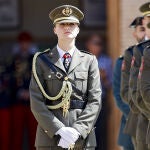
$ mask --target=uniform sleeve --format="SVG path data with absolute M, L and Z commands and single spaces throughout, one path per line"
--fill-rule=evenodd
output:
M 98 65 L 97 60 L 95 56 L 92 56 L 93 58 L 89 67 L 88 83 L 87 88 L 88 86 L 87 90 L 88 96 L 87 103 L 85 108 L 81 114 L 78 118 L 74 123 L 72 126 L 74 128 L 79 131 L 83 138 L 85 139 L 92 129 L 96 121 L 100 111 L 101 107 L 101 95 L 102 91 L 101 90 L 100 77 Z
M 139 109 L 137 105 L 136 106 L 136 101 L 137 85 L 137 81 L 139 70 L 140 65 L 140 61 L 139 61 L 141 58 L 140 52 L 137 48 L 136 46 L 133 50 L 133 57 L 135 58 L 134 61 L 134 62 L 131 66 L 130 72 L 129 83 L 129 97 L 130 101 L 131 101 L 133 102 L 129 102 L 130 107 L 133 112 L 135 113 L 139 113 Z
M 124 115 L 126 117 L 127 117 L 129 112 L 129 108 L 128 105 L 123 102 L 120 95 L 120 90 L 121 76 L 121 72 L 122 60 L 118 59 L 116 62 L 114 69 L 113 76 L 113 92 L 115 99 L 116 103 L 118 107 Z
M 124 54 L 124 58 L 122 66 L 121 77 L 121 87 L 120 92 L 122 100 L 126 103 L 129 104 L 129 99 L 128 95 L 129 91 L 129 81 L 130 71 L 132 56 L 131 54 L 127 49 Z
M 144 63 L 143 72 L 142 70 L 140 85 L 141 83 L 140 89 L 142 97 L 148 109 L 150 110 L 150 48 L 149 48 L 145 50 L 144 53 Z
M 57 131 L 62 127 L 64 127 L 64 125 L 58 118 L 53 114 L 54 113 L 49 110 L 48 109 L 44 103 L 44 98 L 33 76 L 32 74 L 32 76 L 29 89 L 30 93 L 30 97 L 31 107 L 32 112 L 38 123 L 43 129 L 50 138 L 52 138 Z M 37 68 L 38 76 L 42 84 L 43 84 L 43 79 L 39 61 L 37 61 Z

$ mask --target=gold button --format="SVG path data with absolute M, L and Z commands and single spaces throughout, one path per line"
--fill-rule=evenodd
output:
M 48 75 L 48 78 L 51 78 L 51 75 Z
M 47 133 L 49 131 L 46 130 L 43 132 Z
M 68 77 L 65 77 L 64 80 L 68 80 Z

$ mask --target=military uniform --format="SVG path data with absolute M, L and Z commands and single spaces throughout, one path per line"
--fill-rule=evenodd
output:
M 85 94 L 88 94 L 88 98 L 86 100 L 73 91 L 71 96 L 71 100 L 87 101 L 85 109 L 70 109 L 66 117 L 63 117 L 63 112 L 61 108 L 56 109 L 52 110 L 48 109 L 44 102 L 45 98 L 39 89 L 38 85 L 35 80 L 34 76 L 32 76 L 30 87 L 31 107 L 33 113 L 37 120 L 39 124 L 38 126 L 35 146 L 39 147 L 40 146 L 57 147 L 58 137 L 55 136 L 55 132 L 60 128 L 64 126 L 70 126 L 76 129 L 81 133 L 82 137 L 80 141 L 76 143 L 77 147 L 83 148 L 81 143 L 87 138 L 88 139 L 86 142 L 87 147 L 95 147 L 96 145 L 94 130 L 94 123 L 98 115 L 99 109 L 101 105 L 100 98 L 101 93 L 99 81 L 99 72 L 96 57 L 82 52 L 78 50 L 75 51 L 68 74 L 65 70 L 59 58 L 58 53 L 56 48 L 55 48 L 42 55 L 47 55 L 47 56 L 55 66 L 57 66 L 59 71 L 63 76 L 67 76 L 71 80 L 73 80 L 76 87 Z M 39 78 L 41 81 L 42 85 L 44 85 L 48 95 L 54 96 L 59 93 L 62 86 L 62 81 L 58 79 L 55 75 L 52 70 L 51 70 L 37 57 L 36 63 L 37 71 Z
M 148 78 L 147 78 L 149 73 L 148 71 L 149 61 L 148 63 L 149 59 L 148 57 L 149 55 L 149 51 L 148 49 L 150 48 L 145 47 L 144 46 L 143 58 L 141 66 L 141 69 L 139 73 L 140 73 L 139 78 L 140 91 L 145 105 L 146 105 L 146 109 L 148 110 L 148 117 L 147 117 L 149 120 L 149 107 L 147 102 L 148 98 L 149 97 L 144 97 L 148 95 L 148 90 L 147 90 L 149 82 Z M 146 24 L 149 20 L 150 12 L 150 2 L 146 2 L 148 3 L 144 3 L 139 9 L 146 21 L 147 18 Z M 149 126 L 149 122 L 148 125 L 146 139 L 146 144 L 150 144 L 149 139 L 150 139 Z M 147 24 L 145 26 L 147 33 L 146 33 L 148 37 L 150 36 L 149 33 L 148 28 L 150 28 L 150 23 Z M 150 145 L 148 147 L 150 150 Z M 148 46 L 149 47 L 150 43 Z
M 141 63 L 141 60 L 144 48 L 148 45 L 150 44 L 150 41 L 144 41 L 139 44 L 134 48 L 133 55 L 135 60 L 133 66 L 132 66 L 130 82 L 131 89 L 132 99 L 135 105 L 139 108 L 140 112 L 139 116 L 138 117 L 137 129 L 136 134 L 137 145 L 137 149 L 148 149 L 146 142 L 146 136 L 148 124 L 148 119 L 146 117 L 146 111 L 145 106 L 142 99 L 139 94 L 138 92 L 138 96 L 137 93 L 138 91 L 139 93 L 139 86 L 137 87 L 139 71 Z M 139 106 L 139 104 L 140 103 L 143 105 Z M 144 107 L 141 107 L 142 106 Z
M 42 53 L 36 53 L 33 59 L 33 65 L 32 69 L 33 75 L 30 84 L 30 91 L 31 109 L 35 117 L 38 122 L 35 145 L 38 150 L 55 149 L 59 150 L 63 149 L 64 145 L 62 143 L 59 148 L 61 138 L 63 141 L 63 134 L 56 134 L 63 128 L 69 127 L 79 133 L 80 133 L 78 140 L 66 148 L 78 150 L 85 149 L 94 150 L 96 146 L 96 142 L 94 129 L 94 125 L 99 114 L 101 106 L 101 92 L 100 79 L 97 59 L 95 56 L 88 53 L 83 52 L 75 48 L 70 63 L 69 69 L 67 71 L 64 66 L 58 51 L 58 47 L 54 47 L 52 50 L 48 50 Z M 73 23 L 74 22 L 78 24 L 80 19 L 84 17 L 80 10 L 73 6 L 67 5 L 62 6 L 58 7 L 50 12 L 50 17 L 53 23 L 57 25 L 57 22 L 65 24 L 66 21 L 68 27 L 69 22 Z
M 150 60 L 149 55 L 150 57 L 150 50 L 148 45 L 144 50 L 143 55 L 143 63 L 141 67 L 141 72 L 139 80 L 141 94 L 144 102 L 146 106 L 150 113 L 149 102 L 149 89 L 148 91 L 149 83 L 149 72 L 150 74 L 149 70 L 150 70 L 149 64 Z M 146 138 L 146 142 L 149 146 L 149 150 L 150 148 L 150 132 L 149 128 L 150 124 L 149 122 L 148 126 Z M 148 25 L 149 29 L 150 27 L 150 22 Z M 148 119 L 149 120 L 150 120 L 149 116 Z
M 133 51 L 134 46 L 132 46 L 130 47 L 126 50 L 125 49 L 124 55 L 124 59 L 122 64 L 121 81 L 121 96 L 124 101 L 124 102 L 128 104 L 130 108 L 130 112 L 126 119 L 126 124 L 124 128 L 124 133 L 128 134 L 132 137 L 134 146 L 135 149 L 136 147 L 136 128 L 138 119 L 138 115 L 139 111 L 133 102 L 131 97 L 130 90 L 131 87 L 129 87 L 129 80 L 130 74 L 131 62 L 135 61 L 133 59 L 132 61 Z
M 120 95 L 120 91 L 121 79 L 121 71 L 122 65 L 124 58 L 125 57 L 119 57 L 116 62 L 114 69 L 113 80 L 113 92 L 115 97 L 116 103 L 118 107 L 121 111 L 123 114 L 121 119 L 120 128 L 118 139 L 118 144 L 123 147 L 124 150 L 133 150 L 134 148 L 131 140 L 131 136 L 127 134 L 124 133 L 124 128 L 126 124 L 127 117 L 130 110 L 128 105 L 124 102 L 123 101 Z
M 130 112 L 127 118 L 126 124 L 124 129 L 124 133 L 128 134 L 132 136 L 132 140 L 134 145 L 135 150 L 137 146 L 136 135 L 136 130 L 138 119 L 138 115 L 140 112 L 139 110 L 134 103 L 132 99 L 131 91 L 132 91 L 132 80 L 130 80 L 131 86 L 129 86 L 129 79 L 131 78 L 135 79 L 134 78 L 135 77 L 130 74 L 132 71 L 132 67 L 134 63 L 134 59 L 135 60 L 133 56 L 133 52 L 134 46 L 130 46 L 124 53 L 124 59 L 122 65 L 121 82 L 121 96 L 124 101 L 124 102 L 128 104 L 130 108 Z M 138 26 L 142 26 L 142 23 L 143 17 L 136 17 L 129 26 L 131 28 L 137 28 Z M 136 83 L 136 79 L 135 82 L 133 81 L 135 83 Z M 139 40 L 138 38 L 137 40 Z

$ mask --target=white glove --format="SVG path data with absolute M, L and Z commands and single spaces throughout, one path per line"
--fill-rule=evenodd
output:
M 62 138 L 68 142 L 68 143 L 73 144 L 76 142 L 80 135 L 80 133 L 75 129 L 71 127 L 63 127 L 57 131 L 56 134 L 57 136 L 59 134 Z
M 65 139 L 61 138 L 58 144 L 58 146 L 62 147 L 63 148 L 69 148 L 71 144 L 67 141 Z M 73 145 L 75 144 L 74 142 Z

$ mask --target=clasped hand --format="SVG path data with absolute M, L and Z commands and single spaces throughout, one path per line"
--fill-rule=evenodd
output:
M 56 134 L 57 136 L 59 134 L 61 137 L 60 142 L 59 140 L 58 146 L 62 147 L 63 148 L 68 148 L 73 145 L 74 145 L 78 138 L 79 138 L 80 134 L 77 130 L 71 127 L 63 127 L 57 131 Z

